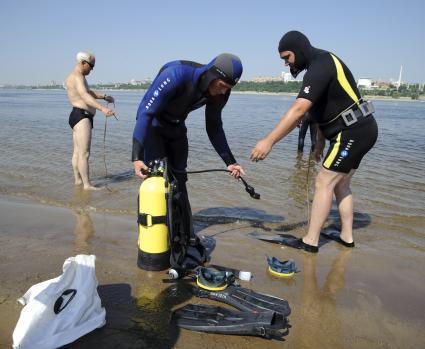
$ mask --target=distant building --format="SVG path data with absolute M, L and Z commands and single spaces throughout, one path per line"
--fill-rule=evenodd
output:
M 361 88 L 370 89 L 372 86 L 373 82 L 371 78 L 359 78 L 358 81 L 357 86 Z
M 287 82 L 302 82 L 303 80 L 302 75 L 303 77 L 303 73 L 301 73 L 301 76 L 297 78 L 294 78 L 290 72 L 288 72 L 282 71 L 281 76 L 282 76 L 282 80 L 286 83 Z
M 281 81 L 284 79 L 280 76 L 275 77 L 261 76 L 256 76 L 258 77 L 253 77 L 252 81 L 255 82 L 260 82 L 277 81 Z
M 291 73 L 287 72 L 282 72 L 282 78 L 284 82 L 286 82 L 297 81 L 292 77 Z
M 291 74 L 291 73 L 283 71 L 282 71 L 280 76 L 271 77 L 265 76 L 258 76 L 253 78 L 252 81 L 255 82 L 260 82 L 277 81 L 281 81 L 286 83 L 289 82 L 298 82 L 303 80 L 295 79 L 294 79 Z
M 394 83 L 390 81 L 385 81 L 379 80 L 375 82 L 374 85 L 378 89 L 384 90 L 389 88 L 394 87 Z
M 135 86 L 141 85 L 144 84 L 148 84 L 152 82 L 151 78 L 145 78 L 141 80 L 139 80 L 131 79 L 129 83 L 130 85 Z

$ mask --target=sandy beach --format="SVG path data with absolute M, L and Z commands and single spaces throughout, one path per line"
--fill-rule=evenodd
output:
M 422 264 L 421 254 L 412 254 L 409 260 L 380 253 L 370 228 L 356 229 L 356 249 L 349 250 L 330 242 L 322 246 L 319 255 L 314 255 L 260 242 L 249 237 L 248 233 L 254 229 L 250 223 L 241 221 L 233 223 L 207 226 L 197 223 L 198 234 L 213 236 L 217 244 L 212 256 L 212 262 L 251 271 L 255 278 L 250 282 L 243 282 L 243 286 L 287 299 L 292 309 L 289 319 L 291 327 L 284 343 L 249 337 L 210 335 L 176 329 L 169 321 L 172 310 L 185 303 L 202 303 L 209 302 L 191 296 L 186 283 L 164 283 L 165 272 L 146 272 L 136 267 L 137 245 L 135 217 L 95 213 L 89 210 L 74 210 L 47 206 L 24 199 L 1 195 L 0 200 L 0 314 L 0 347 L 11 347 L 12 333 L 22 308 L 16 301 L 31 285 L 60 275 L 63 262 L 68 257 L 83 253 L 96 255 L 96 272 L 99 284 L 99 293 L 107 313 L 107 326 L 86 335 L 66 348 L 78 348 L 197 348 L 204 346 L 212 348 L 279 348 L 283 345 L 288 348 L 419 348 L 425 344 L 423 291 L 424 271 L 409 266 Z M 294 258 L 300 270 L 293 279 L 277 279 L 266 272 L 265 253 L 283 259 Z M 299 234 L 296 228 L 289 233 Z M 280 226 L 287 231 L 293 228 Z

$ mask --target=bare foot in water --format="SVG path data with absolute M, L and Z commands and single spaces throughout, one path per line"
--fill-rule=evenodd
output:
M 83 184 L 82 180 L 81 179 L 79 180 L 75 180 L 75 186 L 79 186 Z
M 86 186 L 84 186 L 84 190 L 90 190 L 95 191 L 102 190 L 102 188 L 97 187 L 90 185 Z

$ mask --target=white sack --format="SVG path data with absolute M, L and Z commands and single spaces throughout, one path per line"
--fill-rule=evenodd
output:
M 18 349 L 34 348 L 41 349 L 56 348 L 72 342 L 91 331 L 104 325 L 106 312 L 101 305 L 101 301 L 97 291 L 97 281 L 95 273 L 95 255 L 79 255 L 66 259 L 63 266 L 63 275 L 34 285 L 18 300 L 24 307 L 13 333 L 13 348 Z

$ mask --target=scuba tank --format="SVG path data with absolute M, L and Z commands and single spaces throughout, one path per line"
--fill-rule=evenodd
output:
M 155 160 L 149 164 L 150 169 L 148 178 L 145 179 L 140 186 L 138 201 L 138 229 L 139 233 L 138 242 L 138 259 L 137 264 L 141 269 L 158 271 L 167 269 L 170 265 L 170 248 L 167 223 L 167 200 L 169 189 L 169 185 L 167 175 L 166 162 L 162 160 Z
M 138 207 L 138 228 L 139 232 L 138 245 L 138 266 L 142 269 L 156 271 L 164 270 L 171 267 L 169 277 L 177 279 L 185 276 L 206 262 L 213 247 L 206 237 L 199 238 L 193 233 L 192 222 L 192 215 L 186 190 L 180 190 L 178 182 L 173 172 L 178 172 L 173 168 L 168 169 L 166 158 L 150 161 L 149 166 L 149 175 L 142 183 L 139 190 Z M 255 199 L 260 199 L 260 195 L 240 177 L 248 193 Z M 228 170 L 214 169 L 213 170 L 193 171 L 187 173 L 197 173 L 217 171 L 229 172 Z
M 201 265 L 205 262 L 204 248 L 199 244 L 199 239 L 190 235 L 191 213 L 187 195 L 180 192 L 176 178 L 170 181 L 168 175 L 174 176 L 168 169 L 166 158 L 153 160 L 149 164 L 149 175 L 142 183 L 139 190 L 138 207 L 138 227 L 139 231 L 138 248 L 138 265 L 141 269 L 155 271 L 165 270 L 170 267 L 185 270 L 189 270 Z

